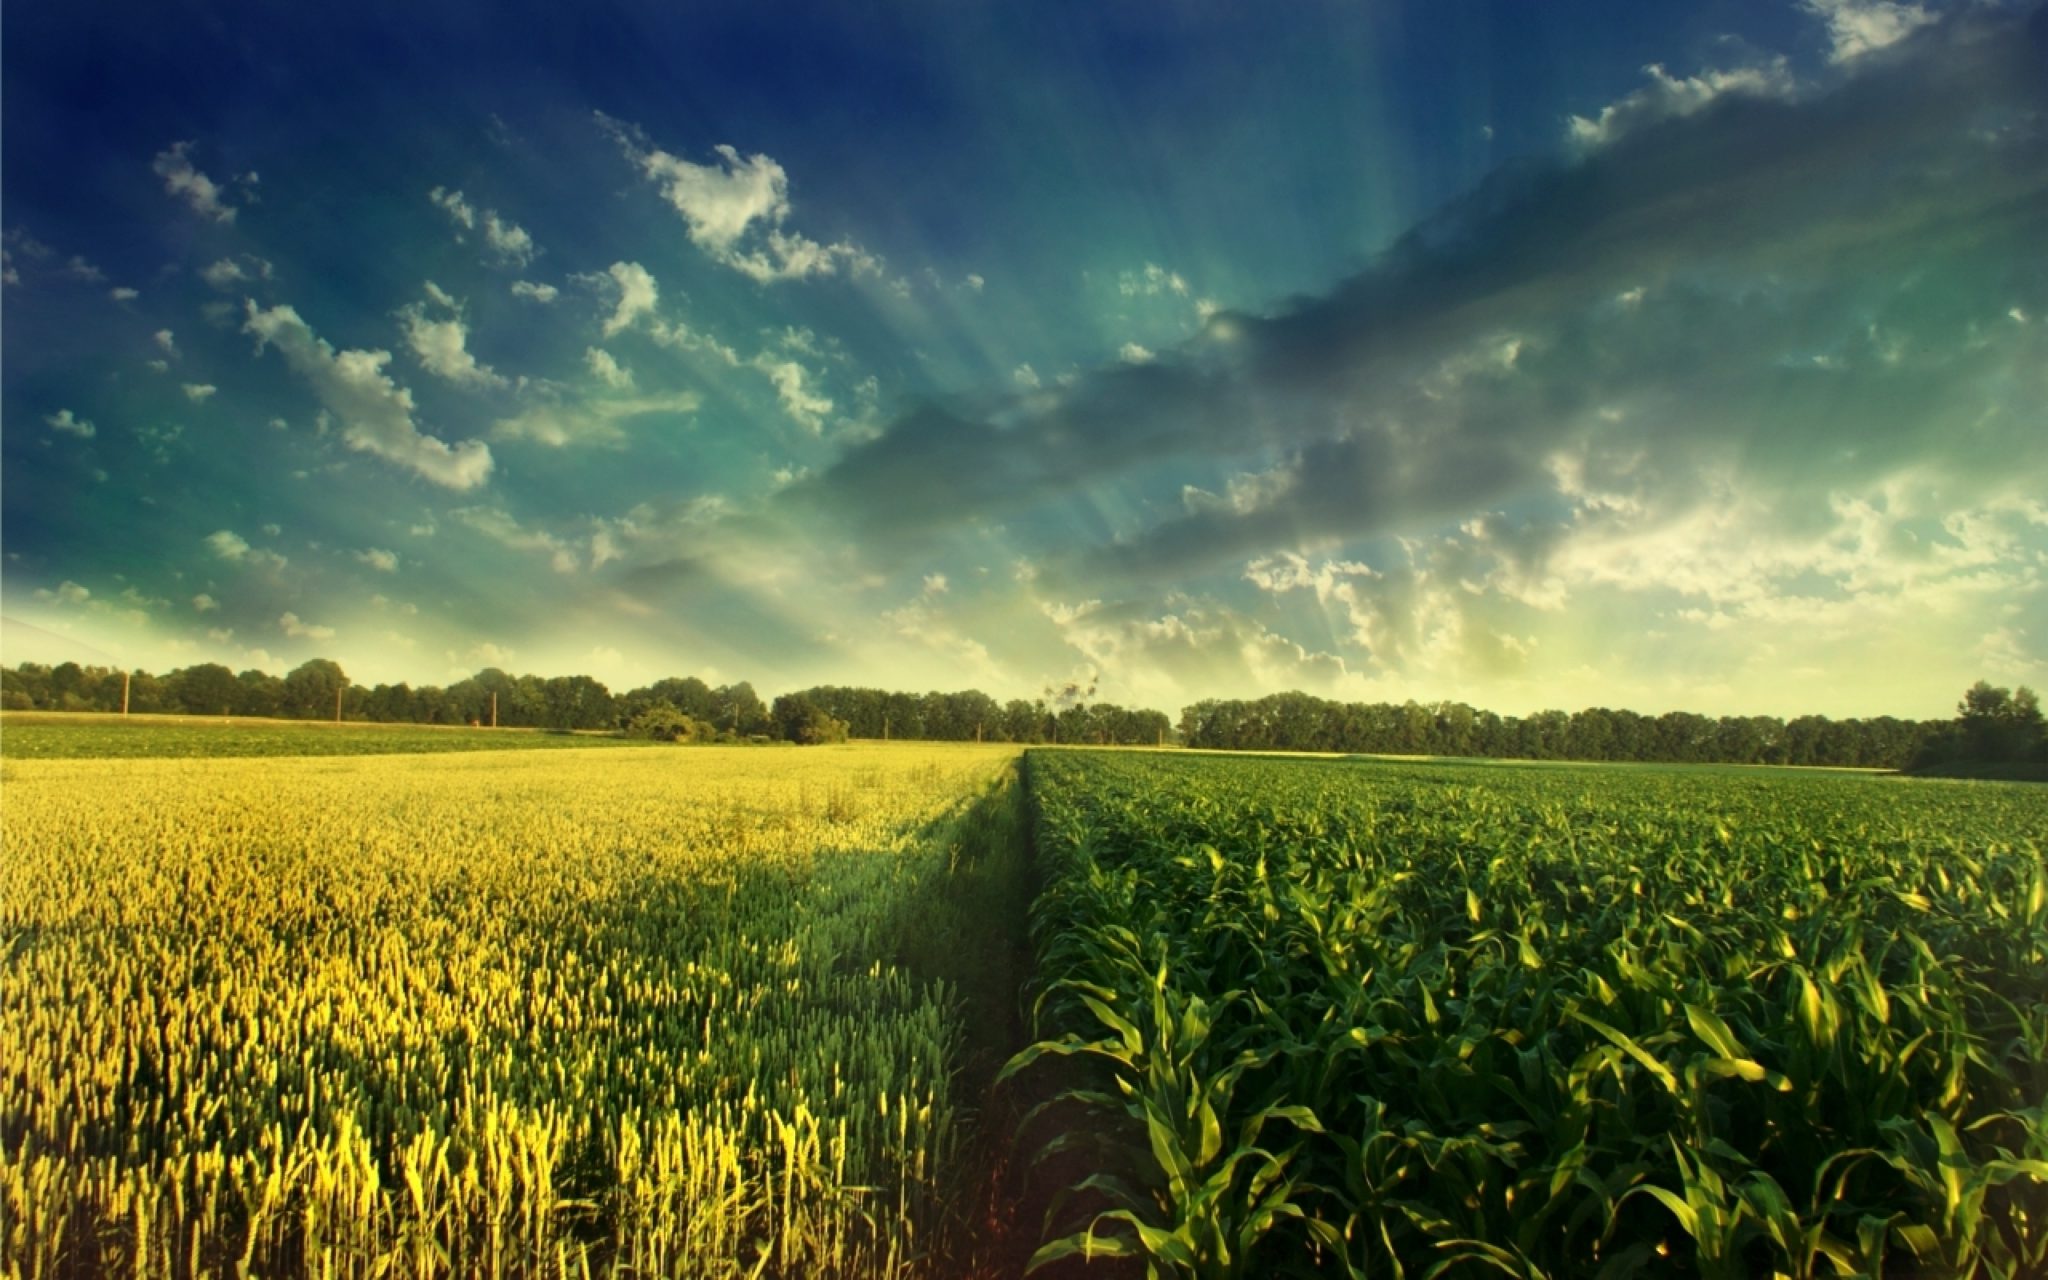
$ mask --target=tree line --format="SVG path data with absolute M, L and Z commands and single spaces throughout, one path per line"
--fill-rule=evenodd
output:
M 2024 686 L 2015 693 L 1979 682 L 1962 701 L 1954 721 L 1916 721 L 1887 716 L 1841 719 L 1806 714 L 1789 720 L 1771 716 L 1709 716 L 1679 711 L 1655 715 L 1597 707 L 1573 713 L 1550 709 L 1525 717 L 1504 716 L 1459 702 L 1343 703 L 1291 691 L 1254 700 L 1205 700 L 1184 709 L 1178 728 L 1183 745 L 1200 748 L 1567 760 L 1758 764 L 1920 769 L 2047 760 L 2038 703 Z
M 160 675 L 95 666 L 25 663 L 0 671 L 0 708 L 119 712 L 136 712 L 381 722 L 612 731 L 680 741 L 786 740 L 807 743 L 862 739 L 1183 746 L 1213 749 L 1614 761 L 1842 766 L 1967 772 L 1987 766 L 2035 770 L 2048 765 L 2048 733 L 2035 693 L 1978 683 L 1965 693 L 1953 720 L 1702 715 L 1676 711 L 1654 716 L 1604 707 L 1507 717 L 1459 702 L 1345 703 L 1289 691 L 1252 700 L 1203 700 L 1184 709 L 1176 727 L 1163 712 L 1088 701 L 1094 689 L 1048 690 L 1047 698 L 999 701 L 980 691 L 915 693 L 823 684 L 764 701 L 747 681 L 714 686 L 696 677 L 672 677 L 616 695 L 591 676 L 512 675 L 492 666 L 448 686 L 352 683 L 337 662 L 314 658 L 282 676 L 206 662 Z
M 161 675 L 67 662 L 53 666 L 27 662 L 0 671 L 0 706 L 8 709 L 119 712 L 132 712 L 442 725 L 617 731 L 681 741 L 738 741 L 765 739 L 817 742 L 856 738 L 1118 745 L 1170 743 L 1172 724 L 1163 712 L 1060 699 L 1000 703 L 980 691 L 912 693 L 823 685 L 764 701 L 748 681 L 714 686 L 696 677 L 671 677 L 617 695 L 591 676 L 512 675 L 492 666 L 449 686 L 353 683 L 335 661 L 313 658 L 281 677 L 254 668 L 237 673 L 218 663 L 201 663 Z

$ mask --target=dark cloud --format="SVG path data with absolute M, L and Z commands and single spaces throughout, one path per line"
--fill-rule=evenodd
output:
M 1528 495 L 1555 493 L 1552 461 L 1560 449 L 1623 461 L 1636 488 L 1682 483 L 1696 466 L 1734 467 L 1754 485 L 1791 491 L 1929 458 L 1985 476 L 2023 452 L 2038 474 L 2041 445 L 2023 417 L 2022 352 L 2040 350 L 2048 197 L 2048 9 L 2018 17 L 1970 11 L 1859 62 L 1850 78 L 1777 96 L 1727 96 L 1692 114 L 1637 128 L 1574 162 L 1501 173 L 1397 242 L 1374 266 L 1319 297 L 1296 300 L 1270 316 L 1218 315 L 1200 337 L 1154 364 L 1104 368 L 1059 391 L 916 410 L 784 499 L 823 508 L 884 553 L 1178 459 L 1283 456 L 1281 467 L 1233 498 L 1204 499 L 1074 560 L 1077 572 L 1130 577 L 1187 572 L 1226 558 L 1318 537 L 1376 535 L 1461 517 Z M 2020 305 L 2035 321 L 1995 326 Z

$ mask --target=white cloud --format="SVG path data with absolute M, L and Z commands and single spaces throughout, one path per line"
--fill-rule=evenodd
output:
M 294 612 L 284 612 L 279 619 L 279 625 L 286 635 L 291 637 L 318 640 L 332 639 L 337 633 L 333 627 L 303 622 Z
M 554 302 L 560 294 L 556 286 L 523 280 L 512 282 L 510 290 L 513 295 L 545 304 Z
M 195 403 L 202 403 L 217 393 L 217 387 L 210 384 L 202 384 L 186 383 L 182 385 L 182 390 L 187 399 Z
M 949 589 L 949 582 L 946 574 L 934 572 L 923 576 L 923 594 L 928 597 L 945 594 Z
M 1157 264 L 1148 262 L 1140 272 L 1124 271 L 1119 274 L 1118 290 L 1125 297 L 1156 296 L 1167 293 L 1186 298 L 1189 294 L 1189 287 L 1186 281 L 1178 272 L 1170 271 Z
M 660 187 L 663 195 L 685 222 L 691 240 L 711 258 L 762 283 L 835 273 L 843 268 L 857 275 L 879 275 L 883 266 L 876 257 L 848 240 L 827 245 L 781 228 L 791 212 L 788 177 L 782 166 L 766 154 L 743 155 L 732 145 L 715 146 L 716 161 L 704 166 L 641 143 L 637 132 L 600 114 L 599 124 L 612 134 L 641 173 Z
M 112 300 L 118 302 L 133 301 L 140 296 L 139 291 L 131 287 L 120 286 L 110 289 L 109 295 Z
M 519 268 L 527 266 L 539 251 L 531 235 L 518 225 L 491 209 L 480 209 L 468 200 L 462 191 L 436 186 L 429 191 L 429 200 L 446 213 L 453 223 L 464 231 L 474 231 L 481 227 L 486 245 L 498 264 Z
M 477 223 L 477 212 L 468 202 L 461 191 L 450 191 L 437 185 L 429 191 L 429 200 L 444 211 L 455 223 L 466 230 L 474 230 Z
M 556 573 L 573 573 L 579 568 L 579 561 L 575 551 L 567 542 L 546 531 L 526 529 L 502 508 L 489 507 L 455 508 L 450 515 L 481 534 L 511 549 L 545 555 Z
M 656 343 L 675 349 L 706 354 L 730 367 L 738 367 L 741 362 L 737 352 L 730 346 L 712 335 L 697 332 L 682 322 L 657 318 L 649 322 L 648 332 Z
M 1148 363 L 1156 358 L 1155 353 L 1149 349 L 1135 342 L 1125 342 L 1119 350 L 1119 358 L 1126 363 L 1135 364 Z
M 1566 124 L 1569 141 L 1589 150 L 1609 144 L 1631 132 L 1670 118 L 1692 115 L 1725 95 L 1789 99 L 1799 86 L 1782 56 L 1764 64 L 1728 70 L 1709 69 L 1691 77 L 1674 77 L 1660 64 L 1650 64 L 1642 68 L 1650 84 L 1608 105 L 1593 117 L 1571 116 Z
M 281 569 L 288 563 L 286 557 L 270 551 L 252 547 L 244 538 L 230 530 L 223 529 L 207 536 L 203 541 L 220 559 L 254 568 Z
M 1936 21 L 1936 16 L 1926 5 L 1884 0 L 1802 0 L 1802 8 L 1826 22 L 1831 42 L 1831 58 L 1837 62 L 1843 62 L 1895 43 L 1915 30 Z
M 480 663 L 486 667 L 505 667 L 511 665 L 517 650 L 491 642 L 482 642 L 472 647 L 466 654 L 459 655 L 451 650 L 447 655 L 450 662 Z M 469 674 L 466 670 L 461 676 Z
M 486 242 L 503 262 L 523 268 L 537 255 L 538 249 L 530 234 L 518 225 L 501 217 L 494 211 L 486 210 L 483 217 L 483 225 Z
M 1012 380 L 1020 387 L 1032 390 L 1040 388 L 1042 384 L 1041 378 L 1030 363 L 1022 363 L 1012 371 Z
M 270 280 L 274 274 L 273 264 L 267 260 L 250 254 L 242 254 L 239 259 L 223 257 L 201 270 L 200 275 L 203 281 L 217 290 L 230 291 L 237 285 L 258 280 Z
M 77 418 L 69 408 L 63 408 L 53 415 L 46 416 L 45 422 L 54 429 L 83 438 L 92 438 L 96 433 L 95 425 L 91 421 Z
M 524 439 L 555 447 L 591 444 L 617 444 L 625 438 L 624 424 L 632 418 L 656 414 L 684 414 L 696 412 L 702 400 L 694 391 L 657 395 L 589 400 L 568 404 L 542 404 L 496 423 L 492 433 L 500 439 Z
M 55 591 L 41 587 L 33 593 L 35 598 L 42 601 L 66 604 L 84 604 L 92 597 L 90 590 L 73 581 L 64 580 Z
M 396 385 L 384 371 L 391 354 L 381 350 L 337 350 L 317 336 L 291 307 L 282 305 L 263 311 L 250 300 L 245 331 L 259 338 L 259 346 L 275 345 L 292 368 L 312 385 L 318 398 L 344 425 L 344 438 L 351 448 L 377 454 L 447 488 L 466 490 L 485 484 L 493 466 L 489 447 L 480 440 L 466 440 L 454 446 L 419 431 L 413 420 L 414 400 L 409 390 Z
M 502 388 L 508 381 L 486 365 L 479 363 L 466 347 L 468 333 L 455 300 L 430 281 L 424 285 L 430 300 L 453 313 L 441 318 L 429 318 L 424 304 L 411 303 L 398 313 L 404 325 L 407 342 L 424 368 L 440 377 L 458 385 L 475 388 Z
M 982 293 L 986 283 L 984 277 L 977 273 L 969 273 L 964 280 L 965 285 L 972 291 L 976 293 Z
M 763 373 L 776 388 L 778 398 L 784 410 L 791 418 L 813 434 L 821 433 L 824 416 L 832 412 L 834 405 L 832 400 L 809 389 L 807 371 L 795 361 L 776 359 L 763 352 L 753 360 L 753 367 Z
M 397 555 L 391 551 L 372 547 L 355 552 L 356 559 L 376 570 L 387 573 L 396 572 L 399 563 Z
M 664 195 L 687 223 L 692 240 L 715 254 L 729 254 L 754 223 L 778 224 L 790 213 L 786 174 L 780 165 L 763 153 L 744 158 L 731 145 L 715 147 L 720 163 L 702 166 L 656 149 L 636 157 L 645 175 L 663 185 Z
M 611 354 L 600 348 L 592 347 L 586 349 L 585 362 L 591 373 L 607 386 L 615 390 L 626 390 L 632 388 L 634 381 L 631 371 L 620 365 Z
M 208 176 L 194 168 L 187 154 L 192 143 L 182 140 L 159 154 L 153 160 L 153 171 L 165 180 L 165 189 L 170 194 L 181 197 L 198 213 L 217 222 L 230 223 L 235 220 L 236 210 L 222 202 L 220 189 Z
M 196 612 L 203 613 L 217 610 L 219 607 L 218 603 L 210 594 L 201 593 L 192 597 L 191 602 L 192 606 Z
M 603 325 L 603 335 L 609 338 L 629 328 L 641 317 L 654 312 L 658 299 L 658 287 L 650 272 L 640 264 L 620 261 L 611 265 L 606 273 L 618 288 L 619 297 L 613 312 Z
M 157 330 L 152 339 L 158 347 L 169 355 L 176 357 L 177 353 L 174 335 L 169 328 Z

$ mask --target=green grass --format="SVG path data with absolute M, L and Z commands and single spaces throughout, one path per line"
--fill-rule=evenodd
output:
M 341 756 L 558 748 L 648 746 L 647 742 L 587 734 L 558 734 L 529 729 L 503 729 L 177 716 L 121 716 L 84 713 L 10 712 L 0 718 L 0 756 L 9 759 Z

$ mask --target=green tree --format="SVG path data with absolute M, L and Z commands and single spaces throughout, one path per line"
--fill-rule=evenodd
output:
M 281 694 L 281 711 L 287 717 L 305 719 L 334 719 L 336 711 L 337 696 L 347 683 L 347 678 L 341 667 L 330 659 L 315 658 L 303 663 L 284 678 Z
M 1958 706 L 1957 726 L 1962 757 L 1970 761 L 1995 762 L 2023 761 L 2036 755 L 2043 736 L 2043 719 L 2037 695 L 2025 685 L 2011 691 L 1980 680 L 1967 691 Z
M 283 685 L 281 679 L 253 667 L 237 674 L 237 692 L 234 704 L 234 715 L 250 717 L 276 717 L 282 713 Z
M 178 671 L 166 678 L 169 702 L 179 711 L 199 715 L 225 715 L 233 709 L 241 692 L 235 673 L 226 666 L 214 663 L 202 663 Z
M 611 695 L 604 685 L 587 675 L 551 677 L 540 684 L 541 722 L 548 728 L 563 730 L 604 728 L 610 725 L 613 713 Z

